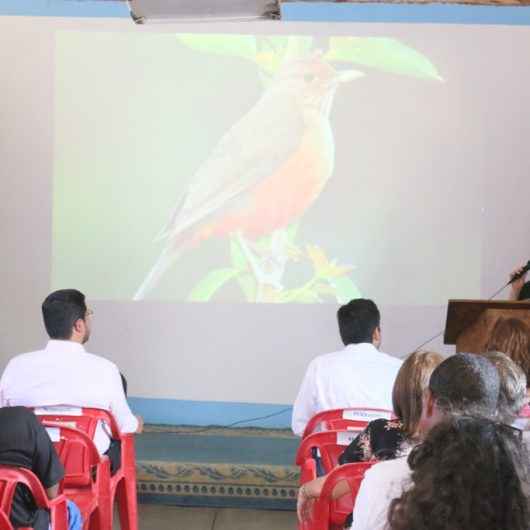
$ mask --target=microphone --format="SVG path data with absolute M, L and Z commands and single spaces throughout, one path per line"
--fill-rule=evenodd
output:
M 529 271 L 530 271 L 530 259 L 525 266 L 517 273 L 513 275 L 507 285 L 510 285 L 522 277 Z

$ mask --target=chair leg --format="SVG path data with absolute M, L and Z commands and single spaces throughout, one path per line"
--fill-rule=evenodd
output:
M 117 488 L 116 496 L 118 505 L 120 520 L 120 530 L 138 530 L 138 512 L 137 503 L 136 480 L 128 480 L 125 476 L 120 482 Z

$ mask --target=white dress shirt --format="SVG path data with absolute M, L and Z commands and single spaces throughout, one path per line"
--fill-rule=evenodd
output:
M 310 363 L 293 407 L 292 429 L 295 434 L 301 436 L 310 418 L 320 411 L 341 408 L 357 407 L 378 408 L 392 410 L 392 401 L 391 397 L 394 380 L 403 361 L 379 351 L 371 343 L 362 343 L 347 345 L 343 350 L 317 357 Z
M 134 433 L 138 427 L 138 420 L 131 412 L 124 393 L 120 373 L 116 365 L 105 358 L 88 353 L 81 344 L 66 340 L 50 340 L 45 349 L 16 356 L 8 364 L 0 380 L 0 406 L 48 407 L 62 405 L 77 407 L 97 408 L 111 411 L 122 433 Z M 101 454 L 109 448 L 110 440 L 102 425 L 98 428 L 94 441 Z
M 379 462 L 369 469 L 365 474 L 355 501 L 351 530 L 384 530 L 387 526 L 388 511 L 392 500 L 399 497 L 410 485 L 410 477 L 411 473 L 406 456 L 396 459 Z

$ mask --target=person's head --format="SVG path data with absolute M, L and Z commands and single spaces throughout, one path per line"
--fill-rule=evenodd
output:
M 484 418 L 456 417 L 443 421 L 432 429 L 425 441 L 412 451 L 408 459 L 411 470 L 411 486 L 398 498 L 392 501 L 388 514 L 388 526 L 390 530 L 496 530 L 500 529 L 523 530 L 530 528 L 530 512 L 527 494 L 528 482 L 528 455 L 516 429 Z
M 526 393 L 527 379 L 522 369 L 507 356 L 503 353 L 499 352 L 488 352 L 483 355 L 496 367 L 500 377 L 500 390 L 498 404 L 498 415 L 500 420 L 509 424 L 514 421 L 525 404 L 526 400 Z
M 340 335 L 344 345 L 364 343 L 371 343 L 378 348 L 381 342 L 380 319 L 380 313 L 375 303 L 371 300 L 359 298 L 352 300 L 347 304 L 340 307 L 337 314 Z
M 421 416 L 423 395 L 428 386 L 431 375 L 433 371 L 444 359 L 441 354 L 434 352 L 414 352 L 404 361 L 399 370 L 394 383 L 392 394 L 393 411 L 402 423 L 405 431 L 409 437 L 414 436 L 417 432 Z
M 517 319 L 511 318 L 506 319 L 501 317 L 497 321 L 492 331 L 486 346 L 486 351 L 499 351 L 504 353 L 522 368 L 527 378 L 527 383 L 530 383 L 530 328 L 522 321 Z
M 500 385 L 500 378 L 497 370 L 494 365 L 483 356 L 467 353 L 459 353 L 446 359 L 436 367 L 430 378 L 429 385 L 424 395 L 420 428 L 423 435 L 435 425 L 451 415 L 473 415 L 493 418 L 496 414 Z
M 85 296 L 80 292 L 74 289 L 66 289 L 56 291 L 47 296 L 42 305 L 42 310 L 44 323 L 47 333 L 51 339 L 62 340 L 70 340 L 84 344 L 90 338 L 91 324 L 90 319 L 91 311 L 87 309 L 85 301 Z

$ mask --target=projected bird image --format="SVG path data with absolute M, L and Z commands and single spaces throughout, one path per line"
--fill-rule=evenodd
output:
M 198 52 L 232 55 L 254 63 L 263 81 L 263 92 L 252 108 L 227 130 L 208 157 L 200 164 L 183 196 L 178 199 L 166 225 L 154 241 L 161 246 L 160 254 L 133 297 L 138 300 L 149 296 L 169 269 L 177 266 L 180 257 L 215 238 L 224 238 L 230 250 L 230 260 L 225 267 L 210 270 L 190 291 L 189 300 L 204 301 L 212 299 L 228 283 L 237 282 L 245 299 L 254 302 L 320 302 L 328 300 L 346 300 L 361 295 L 352 276 L 354 264 L 337 263 L 317 241 L 298 241 L 297 234 L 304 215 L 326 190 L 326 185 L 333 176 L 335 156 L 335 140 L 331 122 L 334 98 L 344 85 L 358 82 L 369 73 L 364 68 L 381 68 L 400 74 L 440 80 L 433 65 L 419 53 L 392 39 L 348 38 L 331 38 L 326 51 L 317 49 L 311 38 L 301 37 L 269 37 L 180 35 L 179 41 Z M 290 265 L 307 263 L 310 273 L 296 281 L 285 279 Z

